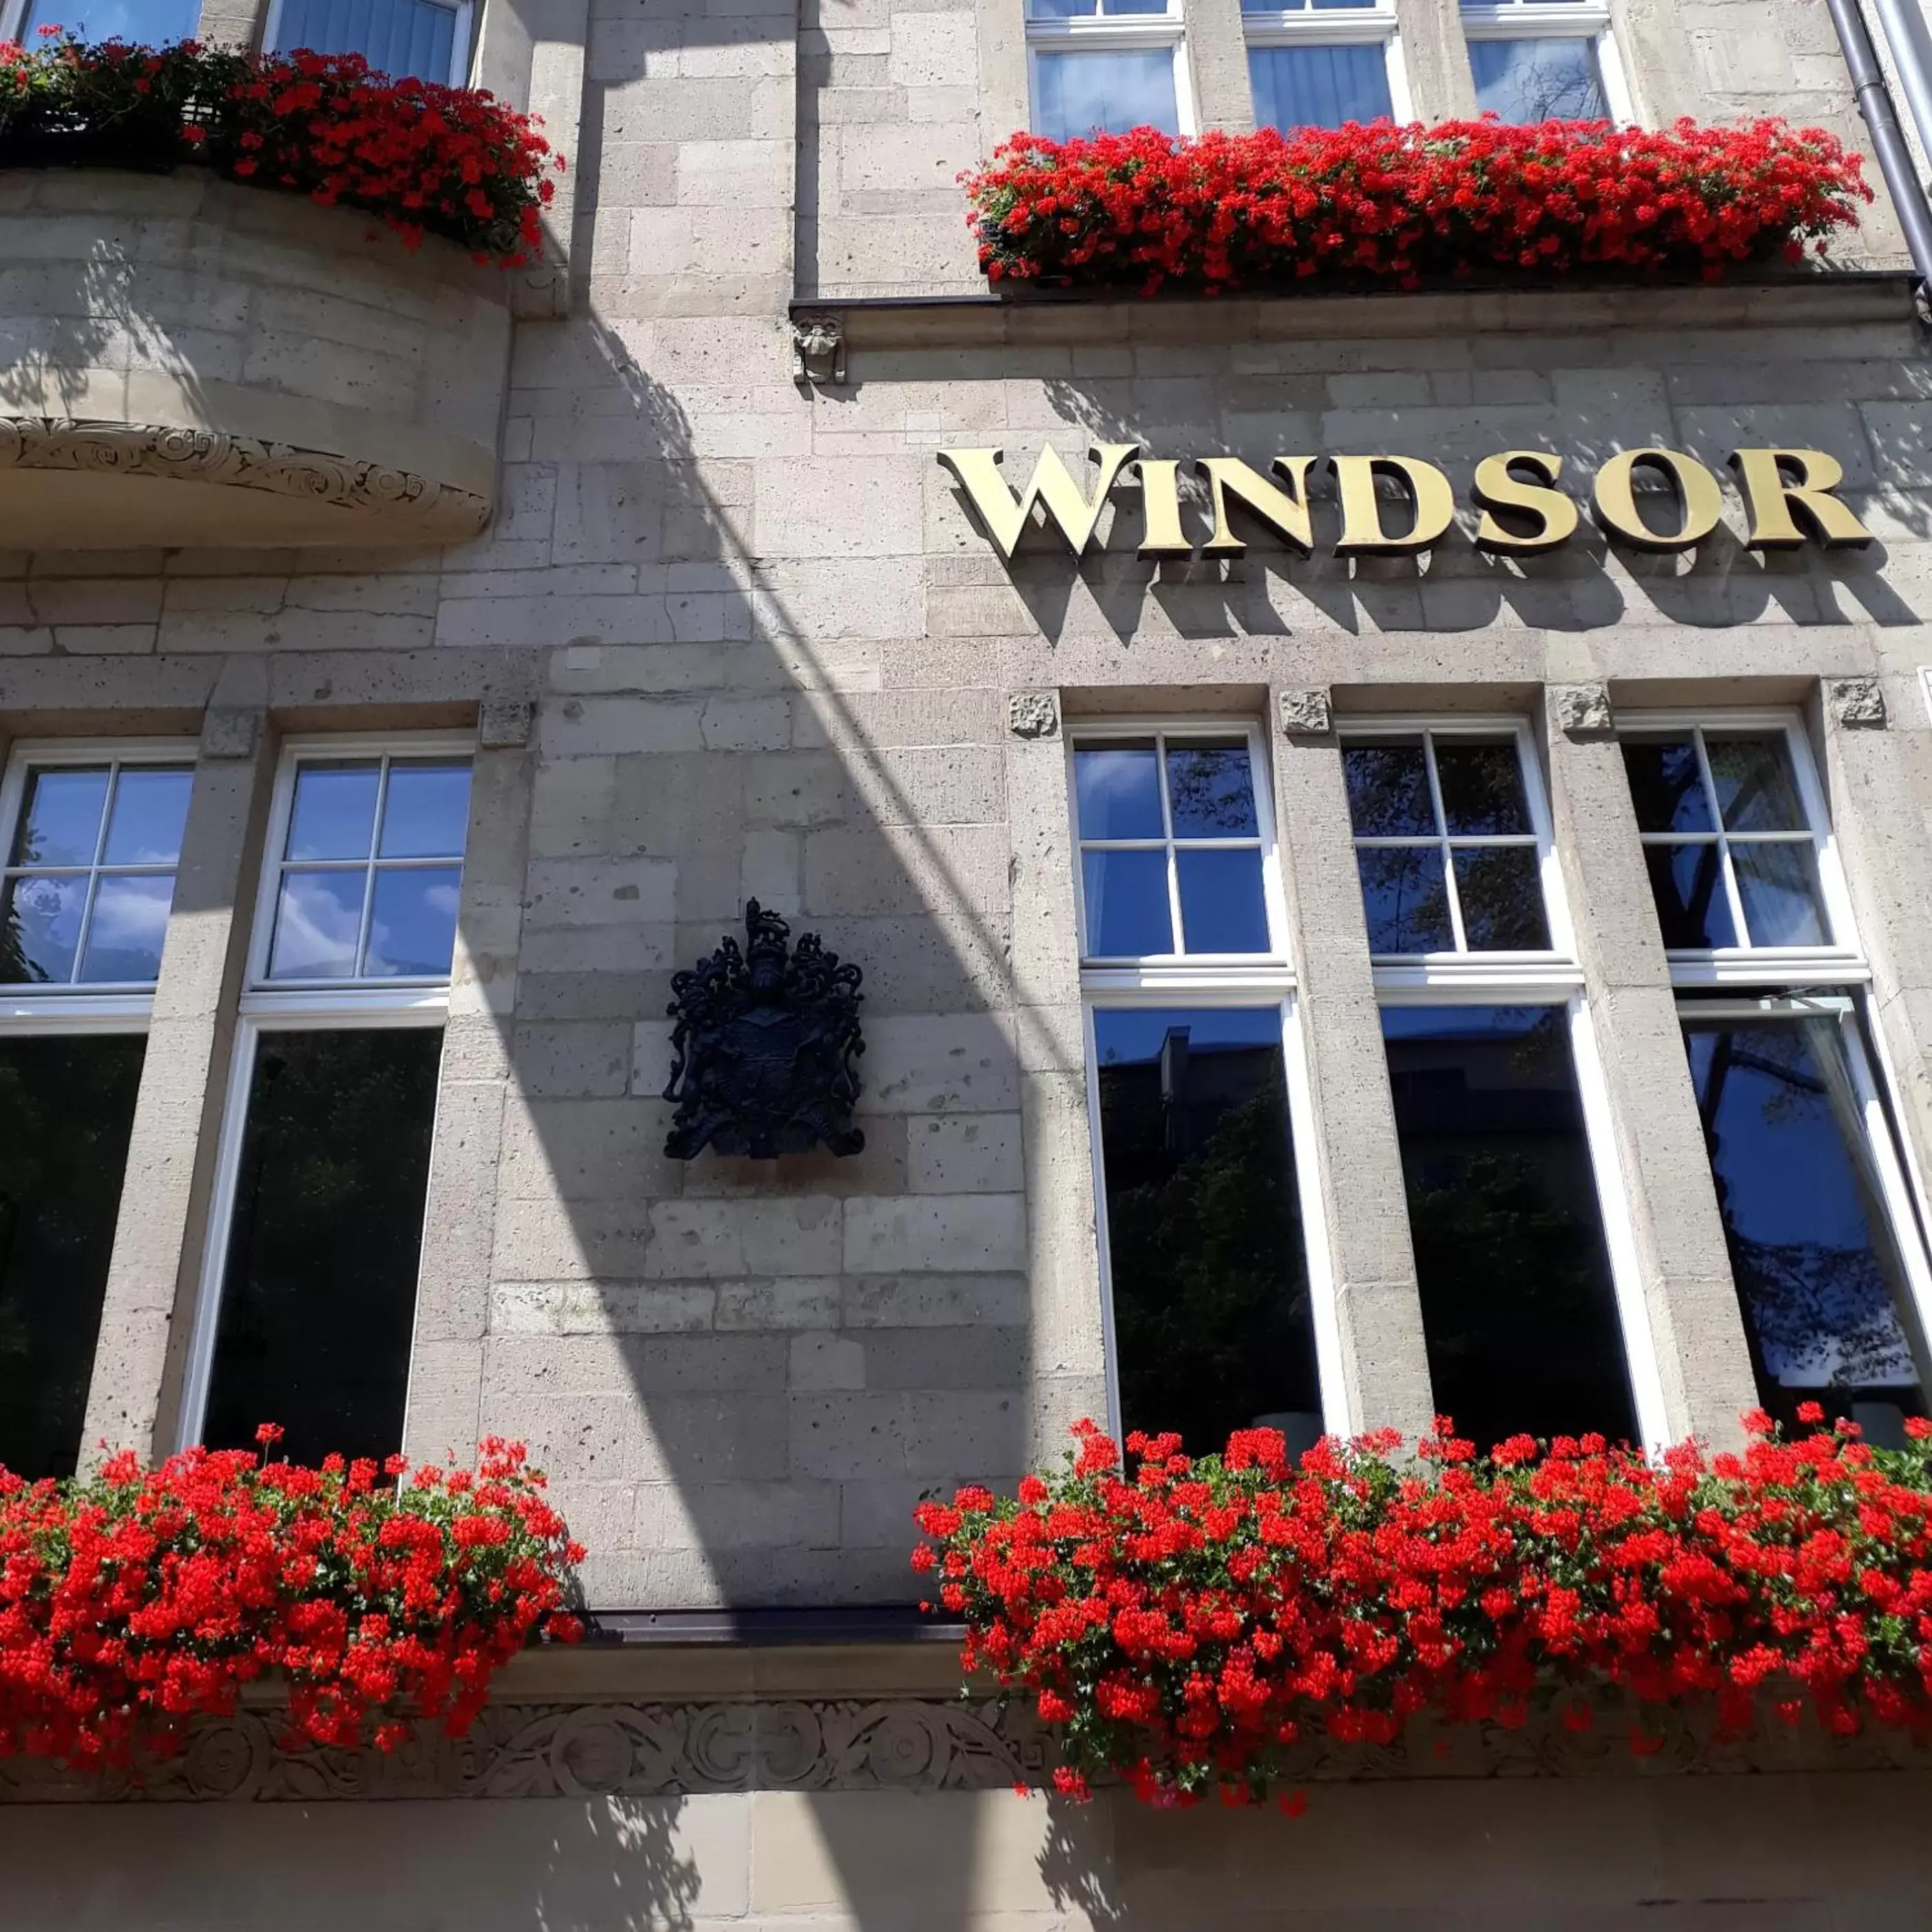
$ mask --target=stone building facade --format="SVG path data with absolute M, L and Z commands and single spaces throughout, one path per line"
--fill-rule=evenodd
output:
M 1186 1262 L 1162 1196 L 1199 1082 L 1272 1108 L 1292 1166 L 1271 1198 L 1294 1280 L 1245 1414 L 1415 1432 L 1449 1381 L 1507 1416 L 1526 1389 L 1606 1402 L 1644 1440 L 1727 1437 L 1758 1400 L 1829 1383 L 1873 1426 L 1919 1401 L 1932 1168 L 1932 372 L 1883 201 L 1831 272 L 1714 286 L 1156 302 L 997 299 L 977 275 L 955 178 L 1038 118 L 1054 60 L 1165 61 L 1184 126 L 1252 124 L 1252 52 L 1318 43 L 1215 0 L 1159 15 L 1028 21 L 1019 0 L 488 0 L 475 10 L 478 80 L 544 115 L 571 159 L 551 260 L 496 277 L 365 221 L 188 178 L 0 176 L 0 793 L 14 937 L 0 991 L 15 1198 L 63 1189 L 42 1267 L 87 1289 L 0 1334 L 11 1449 L 53 1466 L 84 1444 L 163 1453 L 276 1405 L 320 1438 L 342 1417 L 418 1456 L 502 1432 L 526 1439 L 590 1552 L 586 1596 L 613 1640 L 519 1662 L 480 1732 L 396 1760 L 287 1754 L 271 1712 L 211 1728 L 138 1795 L 80 1789 L 0 1763 L 0 1916 L 9 1927 L 1864 1928 L 1922 1924 L 1927 1774 L 1908 1754 L 1793 1752 L 1747 1762 L 1686 1734 L 1640 1769 L 1612 1754 L 1494 1736 L 1312 1762 L 1307 1820 L 1084 1810 L 1007 1790 L 1042 1748 L 1010 1714 L 959 1700 L 952 1651 L 916 1632 L 909 1513 L 922 1492 L 999 1484 L 1056 1454 L 1082 1415 L 1160 1420 L 1146 1270 Z M 1605 106 L 1649 125 L 1775 112 L 1858 136 L 1824 0 L 1398 0 L 1348 22 L 1387 63 L 1393 104 L 1426 120 L 1474 111 L 1502 58 L 1480 50 L 1586 44 Z M 672 978 L 739 927 L 748 898 L 863 969 L 862 1154 L 775 1162 L 664 1154 Z M 1578 1327 L 1517 1334 L 1507 1376 L 1481 1366 L 1508 1337 L 1433 1283 L 1461 1134 L 1566 1148 L 1536 1184 L 1551 1190 Z M 1424 556 L 1338 554 L 1331 472 L 1316 466 L 1312 556 L 1250 517 L 1278 455 L 1402 456 L 1441 466 L 1456 528 Z M 1015 490 L 1053 452 L 1088 494 L 1112 446 L 1179 461 L 1192 556 L 1138 555 L 1154 473 L 1123 463 L 1079 556 L 1037 516 L 1009 559 L 943 451 L 1002 450 Z M 1621 452 L 1682 452 L 1722 490 L 1716 527 L 1683 550 L 1647 550 L 1587 514 Z M 1843 471 L 1835 497 L 1872 541 L 1756 548 L 1734 454 L 1822 452 Z M 1484 458 L 1552 453 L 1584 515 L 1560 549 L 1495 555 L 1473 542 Z M 1720 1122 L 1715 1061 L 1755 1068 L 1811 1111 L 1793 1158 L 1764 1120 Z M 1766 1338 L 1778 1283 L 1848 1270 L 1846 1331 Z M 1220 554 L 1192 465 L 1250 464 Z M 204 30 L 272 42 L 280 16 L 208 11 Z M 1442 1101 L 1481 1087 L 1525 1090 L 1477 1121 Z M 1112 1204 L 1104 1174 L 1152 1162 L 1143 1198 Z

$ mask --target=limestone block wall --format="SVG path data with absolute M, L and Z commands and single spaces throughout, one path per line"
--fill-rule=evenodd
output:
M 1924 1922 L 1925 1774 L 1736 1778 L 1629 1778 L 1318 1786 L 1304 1819 L 1210 1810 L 1156 1814 L 1104 1800 L 1084 1810 L 1001 1792 L 764 1791 L 642 1798 L 575 1795 L 506 1802 L 2 1808 L 0 1910 L 22 1932 L 152 1932 L 187 1922 L 226 1931 L 326 1932 L 348 1919 L 381 1932 L 450 1923 L 488 1932 L 626 1932 L 642 1925 L 781 1932 L 1192 1932 L 1207 1913 L 1234 1932 L 1305 1932 L 1340 1925 L 1375 1932 L 1457 1932 L 1504 1922 L 1593 1932 L 1732 1932 L 1742 1924 L 1795 1932 L 1909 1932 Z
M 1633 866 L 1628 808 L 1602 759 L 1562 729 L 1549 687 L 1605 686 L 1620 705 L 1781 704 L 1810 721 L 1857 895 L 1892 1059 L 1920 1154 L 1932 1144 L 1932 729 L 1918 676 L 1932 658 L 1932 419 L 1925 349 L 1897 281 L 1832 278 L 1804 289 L 848 310 L 849 381 L 814 389 L 796 380 L 784 310 L 804 280 L 830 129 L 887 290 L 963 284 L 891 260 L 891 233 L 958 219 L 944 166 L 886 164 L 867 130 L 1000 125 L 994 56 L 1018 44 L 989 15 L 830 12 L 803 26 L 764 0 L 592 8 L 573 314 L 517 324 L 494 471 L 500 509 L 476 540 L 400 553 L 346 543 L 328 550 L 143 544 L 110 522 L 85 526 L 113 548 L 0 550 L 0 737 L 200 730 L 244 710 L 259 725 L 245 772 L 209 776 L 198 908 L 237 929 L 253 900 L 260 800 L 282 733 L 483 724 L 412 1366 L 410 1447 L 467 1448 L 486 1430 L 530 1438 L 592 1554 L 592 1601 L 608 1607 L 904 1600 L 908 1511 L 926 1487 L 1011 1478 L 1105 1407 L 1063 730 L 1084 715 L 1204 708 L 1274 719 L 1283 692 L 1328 692 L 1340 712 L 1469 708 L 1534 721 L 1583 957 L 1622 1084 L 1627 1183 L 1674 1427 L 1722 1429 L 1736 1408 L 1734 1305 L 1713 1208 L 1680 1112 L 1676 1138 L 1646 1138 L 1647 1098 L 1683 1069 Z M 1848 470 L 1847 494 L 1879 542 L 1866 551 L 1759 559 L 1740 543 L 1737 512 L 1694 561 L 1637 556 L 1588 533 L 1532 566 L 1498 565 L 1462 534 L 1430 558 L 1305 562 L 1260 544 L 1235 566 L 1139 563 L 1130 493 L 1078 564 L 1042 537 L 1007 568 L 971 524 L 934 452 L 1003 445 L 1010 475 L 1049 444 L 1077 465 L 1090 440 L 1141 441 L 1157 456 L 1399 451 L 1442 464 L 1466 505 L 1474 460 L 1522 446 L 1560 452 L 1579 482 L 1616 449 L 1659 442 L 1720 466 L 1740 442 L 1822 447 Z M 1428 1414 L 1406 1228 L 1333 740 L 1274 740 L 1350 1400 L 1364 1423 Z M 867 976 L 862 1157 L 669 1162 L 664 1012 L 672 973 L 711 950 L 754 895 L 857 963 Z M 60 274 L 86 281 L 84 230 L 109 266 L 153 258 L 158 347 L 126 326 L 100 335 L 110 370 L 294 382 L 304 328 L 385 315 L 360 224 L 274 201 L 258 237 L 230 190 L 134 184 L 126 220 L 9 214 L 8 233 L 64 236 Z M 194 995 L 202 1060 L 193 1144 L 131 1172 L 116 1270 L 146 1326 L 104 1338 L 94 1413 L 164 1441 L 220 1108 L 216 959 Z M 318 407 L 424 418 L 486 442 L 482 344 L 468 283 L 405 286 L 415 355 L 318 354 Z M 294 251 L 310 278 L 250 364 L 258 285 Z M 1874 676 L 1889 721 L 1847 726 L 1825 680 Z M 178 1058 L 154 1090 L 194 1116 Z M 54 272 L 10 256 L 1 290 Z M 93 191 L 85 178 L 36 180 L 43 196 Z

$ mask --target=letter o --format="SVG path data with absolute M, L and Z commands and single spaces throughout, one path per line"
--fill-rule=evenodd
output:
M 1622 452 L 1608 460 L 1596 474 L 1593 493 L 1597 520 L 1607 532 L 1644 550 L 1658 553 L 1681 552 L 1694 548 L 1708 536 L 1720 520 L 1723 508 L 1722 492 L 1716 477 L 1696 458 L 1663 448 L 1644 448 Z M 1662 470 L 1670 478 L 1682 512 L 1679 528 L 1672 534 L 1660 533 L 1646 524 L 1639 513 L 1634 485 L 1634 473 L 1640 464 Z

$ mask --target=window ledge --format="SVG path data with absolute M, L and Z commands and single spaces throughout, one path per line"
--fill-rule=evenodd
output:
M 1713 285 L 1562 286 L 1148 298 L 1112 290 L 1051 290 L 800 300 L 790 305 L 794 317 L 836 316 L 848 352 L 915 348 L 1042 347 L 1062 344 L 1246 343 L 1352 336 L 1422 338 L 1492 333 L 1588 334 L 1612 328 L 1665 332 L 1750 326 L 1807 328 L 1912 320 L 1913 274 L 1903 269 L 1876 268 L 1840 272 L 1792 271 Z

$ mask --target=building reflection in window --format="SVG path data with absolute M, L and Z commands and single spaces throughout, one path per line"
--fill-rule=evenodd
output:
M 1178 1430 L 1193 1454 L 1220 1448 L 1232 1430 L 1263 1425 L 1282 1429 L 1297 1451 L 1318 1438 L 1323 1427 L 1304 1240 L 1285 1083 L 1281 1009 L 1099 1009 L 1094 1013 L 1106 1206 L 1122 1421 L 1125 1429 Z
M 1887 1214 L 1852 1018 L 1837 1010 L 1703 1018 L 1686 1002 L 1685 1035 L 1762 1406 L 1789 1426 L 1800 1401 L 1818 1400 L 1832 1416 L 1856 1420 L 1874 1442 L 1900 1443 L 1904 1417 L 1925 1414 L 1926 1346 L 1900 1249 Z
M 1382 1013 L 1436 1405 L 1483 1448 L 1520 1431 L 1544 1438 L 1596 1431 L 1615 1441 L 1634 1438 L 1635 1415 L 1603 1222 L 1569 1037 L 1568 1012 L 1562 1006 L 1388 1006 Z

